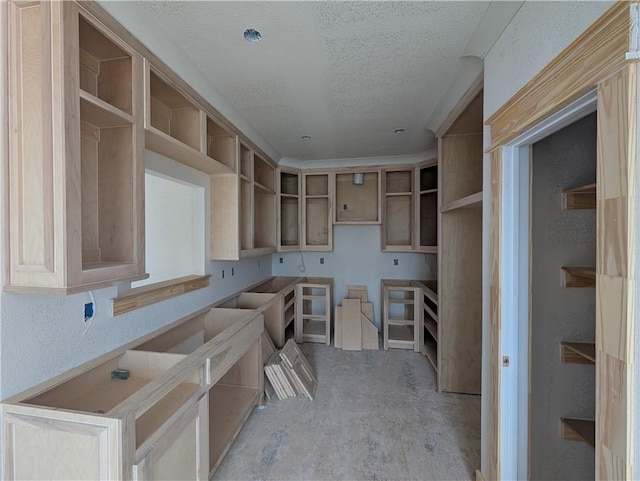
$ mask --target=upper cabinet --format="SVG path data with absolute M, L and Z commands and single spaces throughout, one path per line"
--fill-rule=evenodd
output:
M 147 62 L 145 62 L 145 118 L 146 148 L 208 174 L 231 173 L 236 171 L 237 147 L 237 136 L 212 118 L 197 102 Z
M 223 260 L 235 260 L 269 254 L 276 251 L 276 169 L 271 163 L 248 147 L 241 143 L 239 151 L 239 172 L 235 174 L 220 174 L 211 176 L 211 242 L 210 251 L 212 259 Z
M 380 171 L 356 171 L 352 172 L 335 172 L 335 195 L 334 224 L 379 224 L 381 219 L 380 208 Z
M 9 77 L 9 169 L 8 250 L 9 268 L 4 289 L 15 292 L 73 293 L 122 282 L 145 278 L 144 265 L 143 151 L 144 147 L 143 114 L 143 61 L 139 55 L 74 2 L 9 2 L 7 7 L 10 36 L 8 49 Z
M 300 197 L 301 186 L 300 183 L 300 174 L 293 170 L 278 169 L 278 246 L 280 251 L 296 250 L 300 250 L 300 230 L 301 220 Z
M 334 174 L 330 172 L 321 173 L 303 173 L 302 216 L 302 249 L 310 251 L 331 251 L 333 247 L 332 210 L 332 203 Z
M 382 207 L 383 217 L 381 234 L 382 238 L 382 250 L 390 252 L 414 252 L 437 253 L 437 230 L 438 170 L 437 159 L 433 159 L 414 166 L 405 166 L 392 169 L 385 169 L 382 174 L 382 184 L 384 191 L 382 198 Z

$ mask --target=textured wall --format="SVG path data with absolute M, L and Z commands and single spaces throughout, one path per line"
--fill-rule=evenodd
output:
M 559 436 L 560 417 L 593 418 L 595 411 L 595 365 L 561 363 L 560 358 L 560 341 L 595 342 L 595 288 L 562 288 L 560 281 L 561 266 L 595 266 L 596 222 L 595 210 L 561 210 L 561 190 L 595 182 L 596 172 L 596 114 L 591 115 L 533 145 L 532 218 L 532 315 L 531 338 L 531 480 L 593 479 L 595 470 L 594 449 L 583 443 L 562 440 Z
M 485 90 L 484 94 L 485 118 L 487 118 L 509 99 L 609 8 L 614 2 L 582 2 L 570 1 L 548 2 L 529 1 L 524 4 L 485 58 Z
M 380 251 L 380 225 L 339 225 L 334 227 L 334 250 L 330 252 L 304 252 L 302 256 L 299 252 L 278 254 L 273 256 L 272 275 L 322 277 L 334 277 L 334 305 L 340 305 L 346 293 L 346 285 L 367 285 L 369 299 L 374 303 L 375 323 L 380 326 L 381 305 L 380 300 L 380 279 L 432 279 L 436 277 L 436 256 L 429 254 L 399 253 L 386 253 Z M 394 266 L 393 259 L 398 259 L 398 266 Z M 320 258 L 324 258 L 324 264 L 320 263 Z M 284 263 L 278 262 L 281 257 Z

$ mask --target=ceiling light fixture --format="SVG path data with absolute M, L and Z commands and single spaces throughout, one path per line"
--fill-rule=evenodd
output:
M 250 28 L 244 31 L 244 39 L 251 43 L 257 43 L 261 40 L 261 36 L 260 32 L 254 29 Z
M 394 130 L 394 134 L 399 135 L 403 134 L 407 131 L 405 129 L 401 128 Z
M 301 140 L 306 141 L 307 141 L 311 140 L 311 136 L 307 135 L 303 135 L 302 137 L 301 135 Z

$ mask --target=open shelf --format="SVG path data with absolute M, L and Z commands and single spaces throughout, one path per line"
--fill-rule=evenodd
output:
M 215 471 L 249 415 L 252 411 L 260 394 L 259 389 L 253 388 L 216 384 L 209 392 L 209 423 L 212 428 L 209 431 L 209 453 L 210 472 Z
M 561 418 L 561 439 L 580 441 L 585 443 L 592 447 L 595 447 L 595 421 L 593 420 L 569 418 Z
M 339 224 L 355 224 L 376 223 L 380 223 L 380 216 L 379 203 L 380 191 L 379 172 L 360 172 L 364 177 L 363 184 L 357 185 L 353 183 L 353 179 L 354 173 L 339 173 L 335 175 L 335 216 L 334 223 Z
M 253 179 L 255 183 L 259 184 L 267 190 L 275 193 L 275 169 L 266 161 L 254 153 Z
M 435 320 L 428 317 L 425 317 L 424 321 L 424 325 L 427 330 L 436 342 L 438 341 L 437 324 Z
M 385 186 L 386 190 L 386 195 L 390 196 L 395 195 L 411 195 L 412 191 L 412 183 L 413 179 L 411 170 L 404 170 L 402 171 L 387 171 L 386 174 Z
M 595 287 L 596 281 L 596 274 L 595 267 L 573 267 L 563 266 L 562 269 L 563 277 L 563 281 L 562 283 L 563 287 Z
M 433 340 L 425 339 L 425 343 L 423 347 L 423 353 L 431 364 L 436 372 L 438 372 L 437 345 Z
M 128 114 L 132 115 L 132 56 L 110 39 L 83 16 L 79 15 L 79 72 L 80 90 L 97 98 Z
M 563 190 L 562 194 L 563 204 L 563 209 L 568 210 L 596 209 L 596 190 L 597 184 L 594 183 L 582 186 Z
M 562 342 L 561 343 L 562 352 L 561 357 L 562 362 L 568 363 L 589 364 L 595 364 L 596 360 L 596 354 L 595 343 Z
M 441 211 L 443 213 L 457 209 L 464 208 L 482 208 L 482 202 L 483 192 L 481 191 L 470 195 L 454 201 L 442 206 Z
M 206 148 L 207 156 L 215 160 L 228 167 L 232 172 L 236 172 L 236 136 L 218 124 L 209 117 L 207 117 Z

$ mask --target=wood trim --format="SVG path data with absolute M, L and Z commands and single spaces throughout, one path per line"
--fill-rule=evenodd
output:
M 532 79 L 498 110 L 486 120 L 486 124 L 491 126 L 492 145 L 486 150 L 491 151 L 507 143 L 562 108 L 568 105 L 594 88 L 597 83 L 625 65 L 627 61 L 625 55 L 629 46 L 629 38 L 630 19 L 628 2 L 617 2 L 588 29 L 565 49 L 537 75 Z
M 467 107 L 471 102 L 483 88 L 484 84 L 484 72 L 481 72 L 476 78 L 469 87 L 465 93 L 460 99 L 440 126 L 435 132 L 435 136 L 439 138 L 446 135 L 447 131 L 451 128 L 460 115 L 464 112 Z
M 210 275 L 191 275 L 152 284 L 131 289 L 124 294 L 111 300 L 112 312 L 112 316 L 117 316 L 127 312 L 190 292 L 209 286 L 209 281 Z
M 494 480 L 501 479 L 501 427 L 502 423 L 501 408 L 501 311 L 502 299 L 501 295 L 502 223 L 502 151 L 498 150 L 491 154 L 491 200 L 490 211 L 491 215 L 490 238 L 490 283 L 489 306 L 490 311 L 489 356 L 489 420 L 488 424 L 489 428 L 488 439 L 489 479 Z

